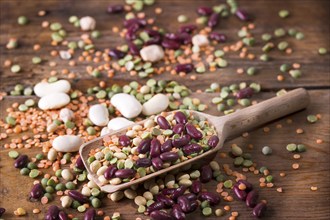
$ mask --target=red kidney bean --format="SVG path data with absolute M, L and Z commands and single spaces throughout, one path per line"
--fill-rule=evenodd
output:
M 219 18 L 219 14 L 217 13 L 212 13 L 209 18 L 208 22 L 208 26 L 212 28 L 216 26 L 218 24 Z
M 139 55 L 140 53 L 140 51 L 138 47 L 137 48 L 137 44 L 136 46 L 133 42 L 128 42 L 128 45 L 130 53 L 134 55 Z
M 27 166 L 28 162 L 28 156 L 26 155 L 21 155 L 15 160 L 14 167 L 17 168 L 23 168 Z
M 136 171 L 133 169 L 120 169 L 115 172 L 115 176 L 121 178 L 125 179 L 126 178 L 131 178 L 135 176 Z
M 113 49 L 111 50 L 110 50 L 108 54 L 109 54 L 109 56 L 114 58 L 119 59 L 123 58 L 126 54 L 126 53 L 117 49 Z
M 166 207 L 172 207 L 174 205 L 174 201 L 166 196 L 162 194 L 158 194 L 156 197 L 156 200 L 159 201 L 163 202 Z
M 159 170 L 163 168 L 163 161 L 158 157 L 154 158 L 152 158 L 152 162 L 151 160 L 153 167 L 157 170 Z
M 175 152 L 165 152 L 161 154 L 160 155 L 160 159 L 163 161 L 169 162 L 173 162 L 177 160 L 178 158 L 179 160 L 179 155 Z
M 143 27 L 147 25 L 147 21 L 145 19 L 133 18 L 131 19 L 125 20 L 124 22 L 124 26 L 127 28 L 134 24 L 138 24 L 141 27 Z
M 246 187 L 245 191 L 247 192 L 251 192 L 249 191 L 253 190 L 253 185 L 247 181 L 245 180 L 241 180 L 243 179 L 239 180 L 238 180 L 237 184 L 240 184 L 241 183 L 245 185 Z
M 207 192 L 201 192 L 200 196 L 199 197 L 200 200 L 202 201 L 206 200 L 209 201 L 210 205 L 216 205 L 220 203 L 220 197 L 217 193 Z
M 139 158 L 136 162 L 136 166 L 139 167 L 149 167 L 151 164 L 151 160 L 148 158 Z
M 182 210 L 184 213 L 188 213 L 191 209 L 191 204 L 189 203 L 191 203 L 188 198 L 184 196 L 180 196 L 179 198 L 178 196 L 177 202 L 180 206 Z
M 219 140 L 218 136 L 214 135 L 210 137 L 207 143 L 209 147 L 210 146 L 212 148 L 214 148 L 218 145 L 219 141 Z
M 122 136 L 119 136 L 119 144 L 125 147 L 129 146 L 131 144 L 131 140 L 128 136 L 124 135 L 120 135 Z
M 185 126 L 186 131 L 188 135 L 190 135 L 193 139 L 198 140 L 202 138 L 203 136 L 203 135 L 194 125 L 187 123 Z
M 227 38 L 226 35 L 218 33 L 219 32 L 211 32 L 209 36 L 210 39 L 213 40 L 217 41 L 218 42 L 222 42 L 220 43 L 226 42 Z
M 161 149 L 161 144 L 159 140 L 157 138 L 153 138 L 151 142 L 150 149 L 150 155 L 152 158 L 157 157 L 159 156 L 161 152 L 160 147 Z
M 173 40 L 179 42 L 181 42 L 183 40 L 182 37 L 181 33 L 166 33 L 165 36 L 166 39 Z
M 257 204 L 254 208 L 253 211 L 253 215 L 258 218 L 262 217 L 267 209 L 267 207 L 266 203 L 260 202 L 262 203 Z
M 58 215 L 59 220 L 68 220 L 69 219 L 67 215 L 64 211 L 60 211 Z
M 243 21 L 247 21 L 251 20 L 250 16 L 249 15 L 246 11 L 239 9 L 237 9 L 235 14 L 239 19 Z
M 259 196 L 257 192 L 258 191 L 253 190 L 251 191 L 247 194 L 246 201 L 246 205 L 251 208 L 253 208 L 257 205 L 257 201 Z
M 85 212 L 84 219 L 85 220 L 92 220 L 96 219 L 96 213 L 95 209 L 91 208 L 90 208 Z
M 172 218 L 173 216 L 175 220 L 184 220 L 186 219 L 186 215 L 185 214 L 182 210 L 180 206 L 177 204 L 175 204 L 172 208 L 171 212 Z
M 138 30 L 140 26 L 137 24 L 132 24 L 131 26 L 127 28 L 127 31 L 125 36 L 126 40 L 131 41 L 136 39 L 137 38 L 136 33 Z
M 202 147 L 199 144 L 195 143 L 190 143 L 192 144 L 185 145 L 182 149 L 185 155 L 190 155 L 196 153 L 200 153 L 198 152 L 202 151 Z
M 176 188 L 165 188 L 160 192 L 164 195 L 167 196 L 172 196 L 173 194 L 176 190 Z
M 167 39 L 166 38 L 164 39 L 163 40 L 161 44 L 164 48 L 175 50 L 179 49 L 180 47 L 180 43 L 176 41 Z
M 213 175 L 211 167 L 209 165 L 205 165 L 201 167 L 201 169 L 200 174 L 201 172 L 200 180 L 202 183 L 206 183 L 210 181 L 211 180 Z
M 150 215 L 151 219 L 156 220 L 173 220 L 172 216 L 169 214 L 163 211 L 157 210 L 152 212 L 151 213 Z
M 190 142 L 191 139 L 189 135 L 186 134 L 178 138 L 173 139 L 172 141 L 172 145 L 175 147 L 182 147 L 186 145 Z
M 240 99 L 244 98 L 248 98 L 252 96 L 254 92 L 254 90 L 250 87 L 246 87 L 246 88 L 239 90 L 236 94 L 236 98 Z
M 146 42 L 145 41 L 145 45 L 154 45 L 152 44 L 160 45 L 162 41 L 162 40 L 161 36 L 155 36 L 153 37 Z
M 151 29 L 145 29 L 144 31 L 151 37 L 160 36 L 161 35 L 158 31 Z
M 197 200 L 193 201 L 191 201 L 190 206 L 190 210 L 187 212 L 190 213 L 196 210 L 199 205 L 199 202 L 198 204 Z
M 0 208 L 0 219 L 2 216 L 6 211 L 6 209 L 1 207 Z
M 118 170 L 117 167 L 113 166 L 115 165 L 110 165 L 106 170 L 104 173 L 104 175 L 105 179 L 109 180 L 115 176 L 115 172 Z
M 85 168 L 85 167 L 82 160 L 80 156 L 79 155 L 75 163 L 75 167 L 81 170 L 84 170 Z
M 36 183 L 38 184 L 35 184 L 32 188 L 30 192 L 30 197 L 34 199 L 40 199 L 44 194 L 44 190 L 41 184 L 40 183 Z
M 243 190 L 241 190 L 238 188 L 238 184 L 235 184 L 233 188 L 234 193 L 238 199 L 243 200 L 241 201 L 245 201 L 247 196 L 247 192 Z
M 197 13 L 200 15 L 204 16 L 208 16 L 212 14 L 213 12 L 212 8 L 210 7 L 200 7 L 197 9 Z
M 185 196 L 188 200 L 192 202 L 192 201 L 196 201 L 197 200 L 197 196 L 193 193 L 189 193 L 182 195 Z
M 138 153 L 143 154 L 144 154 L 150 151 L 151 140 L 153 139 L 150 138 L 146 138 L 148 139 L 143 139 L 139 144 L 139 145 L 137 149 Z
M 88 203 L 89 201 L 89 199 L 85 196 L 79 192 L 75 190 L 70 190 L 68 194 L 71 198 L 83 204 L 84 203 Z
M 179 186 L 181 187 L 176 188 L 172 195 L 172 198 L 175 200 L 179 197 L 183 195 L 187 188 L 188 187 L 183 186 Z
M 161 201 L 155 201 L 155 202 L 151 204 L 151 205 L 147 207 L 147 212 L 150 213 L 157 210 L 163 209 L 165 206 L 165 204 Z
M 60 211 L 58 207 L 55 205 L 51 205 L 48 209 L 45 216 L 45 220 L 58 220 L 59 218 L 58 216 Z
M 191 44 L 192 43 L 192 39 L 191 35 L 190 35 L 187 33 L 181 33 L 185 35 L 181 36 L 183 37 L 183 43 L 184 45 Z
M 174 118 L 178 124 L 186 124 L 188 120 L 187 119 L 186 115 L 182 112 L 181 111 L 177 111 L 174 115 Z
M 163 152 L 167 152 L 171 151 L 173 147 L 172 142 L 172 140 L 170 139 L 166 140 L 161 146 L 161 150 L 162 154 Z
M 196 181 L 193 181 L 190 189 L 191 191 L 192 192 L 196 194 L 200 193 L 202 189 L 202 183 L 198 180 L 194 180 Z
M 192 72 L 194 68 L 193 64 L 179 64 L 174 67 L 176 68 L 174 68 L 177 73 L 182 72 L 188 73 Z
M 177 124 L 173 126 L 173 132 L 176 134 L 181 134 L 185 129 L 183 128 L 185 128 L 184 124 Z
M 179 30 L 180 33 L 191 33 L 198 28 L 197 27 L 197 26 L 193 24 L 189 24 L 191 25 L 185 25 L 180 27 Z
M 122 13 L 124 10 L 124 6 L 122 5 L 109 5 L 107 9 L 107 12 L 111 14 L 115 14 Z
M 157 122 L 161 129 L 170 129 L 171 127 L 169 123 L 166 118 L 162 116 L 158 116 L 157 118 Z

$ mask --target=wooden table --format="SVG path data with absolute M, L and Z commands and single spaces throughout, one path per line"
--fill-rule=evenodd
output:
M 325 0 L 279 0 L 275 1 L 260 0 L 252 1 L 237 1 L 241 7 L 254 15 L 256 27 L 253 31 L 257 37 L 257 45 L 251 49 L 258 57 L 261 53 L 261 33 L 267 32 L 272 33 L 274 29 L 282 27 L 286 29 L 293 27 L 305 34 L 305 39 L 301 41 L 288 40 L 294 52 L 290 55 L 282 54 L 278 51 L 271 52 L 272 61 L 262 62 L 257 59 L 252 61 L 239 59 L 237 54 L 226 57 L 230 67 L 196 76 L 198 80 L 193 81 L 166 73 L 155 77 L 157 79 L 177 80 L 193 90 L 207 88 L 214 81 L 223 86 L 241 82 L 259 82 L 262 86 L 262 92 L 253 99 L 261 100 L 274 96 L 275 92 L 283 88 L 288 89 L 303 87 L 309 90 L 311 103 L 307 109 L 288 117 L 269 124 L 270 132 L 266 133 L 261 129 L 251 132 L 248 137 L 241 137 L 226 143 L 221 152 L 229 152 L 231 143 L 236 143 L 253 156 L 254 161 L 269 168 L 275 178 L 275 187 L 258 189 L 260 193 L 260 198 L 268 200 L 269 208 L 265 219 L 328 219 L 330 215 L 329 207 L 330 189 L 329 134 L 329 101 L 330 97 L 329 64 L 329 53 L 323 56 L 318 55 L 318 48 L 323 47 L 329 49 L 329 12 L 330 2 Z M 55 58 L 58 65 L 54 67 L 49 67 L 49 61 L 55 59 L 50 57 L 50 52 L 53 48 L 50 44 L 50 30 L 41 28 L 40 23 L 45 20 L 52 22 L 57 21 L 64 24 L 72 39 L 78 39 L 80 35 L 67 21 L 70 15 L 84 16 L 89 15 L 97 20 L 97 29 L 102 31 L 102 37 L 94 44 L 100 49 L 117 46 L 121 40 L 111 32 L 113 25 L 120 25 L 123 15 L 109 15 L 105 13 L 109 1 L 76 1 L 70 0 L 52 1 L 25 1 L 1 0 L 0 5 L 1 14 L 0 41 L 1 46 L 0 91 L 10 91 L 16 83 L 33 86 L 36 82 L 48 77 L 51 70 L 61 70 L 66 67 L 78 75 L 72 82 L 74 87 L 84 91 L 88 86 L 97 85 L 97 80 L 90 77 L 85 70 L 87 63 L 83 63 L 73 67 L 69 66 L 68 62 Z M 1 140 L 0 149 L 0 206 L 8 209 L 3 219 L 24 219 L 13 216 L 14 209 L 22 207 L 28 211 L 27 219 L 42 219 L 47 207 L 38 202 L 32 203 L 28 200 L 28 194 L 33 182 L 30 178 L 21 176 L 13 166 L 13 161 L 7 155 L 9 151 L 2 146 L 11 139 Z M 164 26 L 169 30 L 175 30 L 179 24 L 173 20 L 180 14 L 185 14 L 193 21 L 197 16 L 195 11 L 198 6 L 218 4 L 223 1 L 181 0 L 158 0 L 156 5 L 146 9 L 147 14 L 153 15 L 156 6 L 163 8 L 163 13 L 157 17 L 156 23 Z M 134 202 L 125 199 L 117 204 L 106 199 L 102 208 L 110 217 L 114 211 L 121 212 L 123 219 L 147 218 L 137 214 Z M 217 29 L 228 36 L 228 45 L 237 40 L 237 31 L 244 24 L 234 17 L 221 21 Z M 300 63 L 303 74 L 301 78 L 295 80 L 286 74 L 284 82 L 278 82 L 276 79 L 281 63 Z M 307 152 L 301 154 L 302 158 L 298 160 L 293 159 L 293 154 L 284 149 L 288 143 L 302 143 L 308 146 Z M 251 212 L 241 201 L 231 202 L 232 210 L 240 213 L 239 219 L 252 219 Z M 123 84 L 132 80 L 147 81 L 125 74 L 116 74 L 113 79 L 103 78 L 110 85 L 117 82 Z M 26 97 L 6 97 L 1 103 L 1 119 L 5 119 L 7 107 L 14 102 L 23 102 Z M 237 75 L 236 68 L 245 68 L 256 65 L 260 70 L 256 76 Z M 207 112 L 217 115 L 221 115 L 209 101 L 218 94 L 193 94 L 193 96 L 200 97 L 212 106 Z M 21 65 L 22 73 L 11 73 L 9 68 L 2 65 L 7 58 Z M 4 47 L 10 37 L 18 37 L 20 48 L 13 50 L 8 50 Z M 307 114 L 322 114 L 322 119 L 311 126 L 306 120 Z M 16 20 L 19 15 L 26 15 L 30 20 L 30 25 L 18 26 Z M 278 11 L 285 8 L 292 12 L 288 19 L 279 18 Z M 264 156 L 261 152 L 262 147 L 268 145 L 274 150 L 272 156 Z M 42 65 L 32 65 L 31 58 L 36 55 L 40 56 L 45 60 Z M 39 152 L 38 148 L 18 150 L 32 156 Z M 258 176 L 247 174 L 256 187 L 259 183 Z M 46 17 L 37 17 L 38 10 L 46 10 L 50 12 Z M 202 219 L 201 211 L 187 216 L 192 219 Z M 232 163 L 232 159 L 216 157 L 219 163 Z M 35 53 L 32 48 L 37 42 L 43 48 Z M 36 215 L 31 213 L 33 208 L 40 208 L 43 213 Z M 214 190 L 216 185 L 214 181 L 206 185 L 209 190 Z M 294 171 L 291 167 L 293 163 L 300 163 L 300 168 Z M 298 127 L 304 130 L 304 134 L 295 134 Z M 276 191 L 277 187 L 283 187 L 283 194 Z M 279 172 L 285 172 L 287 177 L 280 177 Z M 319 187 L 317 191 L 311 191 L 311 186 Z M 294 123 L 288 124 L 286 119 L 292 119 Z M 222 201 L 219 208 L 229 203 Z M 316 143 L 317 139 L 323 140 L 321 144 Z M 252 144 L 254 148 L 248 149 L 248 144 Z M 56 199 L 54 203 L 59 204 L 59 198 Z M 283 128 L 277 128 L 280 123 Z M 217 219 L 213 216 L 208 219 Z M 64 78 L 68 76 L 58 75 Z M 75 214 L 73 210 L 68 211 Z

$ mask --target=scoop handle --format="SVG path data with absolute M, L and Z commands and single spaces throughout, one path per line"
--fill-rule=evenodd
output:
M 291 91 L 283 95 L 269 99 L 260 103 L 246 108 L 221 118 L 221 120 L 225 120 L 224 125 L 224 136 L 227 137 L 238 136 L 245 132 L 262 125 L 266 123 L 290 114 L 303 109 L 307 107 L 309 103 L 309 96 L 307 91 L 303 88 L 299 88 Z

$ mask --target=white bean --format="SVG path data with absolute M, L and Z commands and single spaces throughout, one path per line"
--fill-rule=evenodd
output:
M 134 124 L 135 123 L 131 121 L 126 119 L 126 118 L 121 117 L 118 117 L 111 119 L 108 124 L 108 129 L 112 130 L 116 131 L 114 130 L 119 130 L 125 127 L 130 126 Z
M 158 45 L 150 45 L 145 47 L 140 50 L 140 54 L 143 60 L 145 61 L 156 62 L 164 58 L 164 52 L 163 48 Z
M 203 47 L 203 46 L 207 46 L 209 44 L 209 40 L 208 40 L 207 36 L 200 34 L 196 34 L 198 35 L 194 35 L 192 38 L 192 42 L 194 46 Z
M 80 147 L 83 143 L 83 139 L 78 136 L 72 135 L 62 135 L 64 136 L 59 136 L 54 139 L 52 145 L 54 149 L 60 152 L 74 152 L 78 151 Z
M 105 126 L 108 124 L 109 120 L 109 112 L 107 108 L 103 105 L 101 104 L 98 104 L 91 106 L 89 110 L 88 116 L 89 118 L 95 125 L 100 126 Z
M 84 16 L 86 17 L 82 17 L 80 20 L 80 26 L 83 31 L 85 31 L 94 30 L 96 25 L 96 23 L 95 19 L 89 16 Z
M 120 94 L 115 94 L 111 99 L 111 103 L 124 117 L 129 118 L 133 118 L 137 116 L 141 113 L 142 109 L 142 105 L 140 103 L 134 96 L 124 93 L 118 93 Z
M 73 111 L 67 108 L 62 108 L 64 109 L 61 109 L 59 114 L 59 118 L 65 123 L 68 121 L 72 121 L 70 120 L 73 119 L 74 115 Z
M 147 116 L 150 115 L 157 114 L 167 109 L 167 108 L 169 104 L 169 97 L 163 94 L 157 94 L 154 96 L 149 100 L 143 104 L 142 113 Z
M 44 82 L 37 83 L 34 87 L 34 92 L 38 97 L 42 97 L 53 93 L 57 93 L 61 92 L 63 93 L 67 93 L 70 91 L 71 87 L 69 81 L 65 80 L 59 80 L 57 81 L 52 83 Z
M 38 107 L 43 110 L 47 110 L 56 109 L 60 108 L 66 105 L 70 102 L 70 98 L 67 94 L 60 92 L 56 93 L 52 93 L 48 95 L 44 96 L 40 99 L 38 103 Z

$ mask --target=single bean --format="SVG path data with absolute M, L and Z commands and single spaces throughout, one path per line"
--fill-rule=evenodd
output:
M 218 42 L 222 42 L 220 43 L 226 42 L 227 38 L 226 35 L 218 33 L 219 32 L 211 32 L 209 36 L 210 39 L 213 40 L 217 41 Z
M 178 197 L 182 196 L 187 188 L 186 186 L 181 186 L 177 188 L 176 188 L 172 195 L 172 197 L 175 201 Z
M 155 45 L 153 44 L 160 45 L 162 41 L 162 39 L 160 35 L 158 36 L 154 36 L 147 41 L 145 43 L 146 46 L 151 45 Z
M 118 170 L 117 167 L 113 166 L 115 165 L 111 165 L 105 170 L 104 175 L 105 179 L 109 180 L 115 176 L 115 172 Z
M 189 63 L 187 64 L 179 64 L 174 67 L 176 68 L 174 68 L 177 73 L 182 72 L 189 73 L 193 71 L 194 67 L 194 65 Z
M 157 210 L 163 209 L 165 206 L 165 204 L 161 201 L 157 201 L 151 204 L 151 205 L 147 207 L 147 212 L 150 213 Z
M 148 158 L 139 158 L 136 162 L 136 166 L 139 167 L 149 167 L 151 164 L 151 160 Z
M 251 97 L 253 95 L 254 91 L 251 87 L 246 87 L 246 88 L 239 90 L 236 94 L 236 98 L 240 99 L 247 98 Z
M 45 220 L 58 220 L 58 216 L 60 211 L 58 207 L 55 205 L 51 205 L 48 209 L 45 216 Z
M 205 165 L 201 167 L 200 174 L 201 172 L 200 180 L 202 183 L 206 183 L 210 181 L 212 178 L 212 170 L 210 166 L 209 165 Z
M 248 192 L 252 191 L 253 189 L 253 185 L 247 181 L 245 180 L 241 180 L 243 179 L 240 180 L 236 183 L 240 184 L 244 184 L 246 187 L 245 191 Z
M 1 207 L 0 208 L 0 219 L 2 216 L 6 211 L 6 209 Z
M 157 122 L 161 129 L 170 129 L 171 127 L 169 123 L 166 118 L 162 116 L 158 116 L 157 118 Z
M 166 39 L 173 40 L 177 42 L 182 43 L 184 34 L 187 34 L 185 33 L 166 33 L 165 36 Z
M 169 162 L 173 162 L 179 159 L 179 157 L 178 153 L 174 152 L 165 152 L 161 154 L 160 155 L 160 159 L 163 161 Z
M 60 211 L 58 215 L 59 220 L 68 220 L 69 219 L 67 215 L 64 211 Z
M 172 142 L 172 140 L 170 139 L 166 140 L 161 146 L 161 150 L 162 154 L 163 152 L 167 152 L 171 151 L 173 147 Z
M 156 211 L 151 212 L 150 217 L 152 218 L 150 219 L 159 220 L 173 220 L 172 216 L 169 214 L 163 211 L 156 210 Z
M 184 220 L 186 219 L 186 215 L 185 214 L 182 210 L 180 206 L 181 205 L 175 204 L 172 208 L 171 214 L 173 218 L 174 217 L 175 220 Z
M 182 195 L 185 196 L 188 200 L 192 202 L 193 201 L 197 200 L 197 196 L 193 193 L 189 193 Z
M 199 202 L 198 204 L 197 200 L 193 201 L 191 201 L 190 206 L 190 210 L 187 212 L 190 213 L 196 210 L 199 205 Z
M 122 5 L 117 4 L 119 5 L 109 5 L 107 9 L 107 12 L 110 14 L 115 14 L 122 13 L 124 10 L 124 6 Z
M 208 22 L 208 26 L 211 28 L 215 27 L 218 23 L 219 19 L 219 14 L 217 13 L 212 13 L 209 18 Z
M 152 158 L 152 162 L 151 160 L 153 167 L 157 170 L 159 170 L 163 168 L 163 161 L 158 157 L 154 158 Z
M 161 151 L 161 144 L 159 140 L 157 138 L 153 138 L 150 145 L 150 155 L 152 158 L 157 157 L 160 155 Z
M 203 134 L 198 130 L 197 129 L 195 126 L 189 123 L 188 122 L 185 126 L 186 131 L 188 135 L 190 135 L 193 139 L 198 140 L 202 138 L 203 136 Z
M 173 194 L 176 190 L 176 188 L 164 188 L 161 193 L 166 196 L 172 196 Z
M 30 197 L 34 199 L 40 199 L 44 194 L 44 190 L 41 184 L 40 183 L 36 183 L 38 184 L 35 184 L 32 188 L 30 192 Z
M 140 53 L 140 51 L 136 44 L 132 43 L 133 42 L 128 42 L 129 51 L 134 55 L 139 55 Z
M 84 219 L 85 220 L 94 220 L 96 217 L 96 213 L 95 209 L 91 208 L 90 208 L 85 212 Z
M 214 135 L 210 137 L 207 143 L 209 147 L 210 146 L 212 148 L 214 148 L 218 145 L 219 141 L 219 140 L 218 136 Z
M 143 154 L 144 154 L 150 151 L 151 140 L 153 139 L 148 138 L 147 139 L 143 139 L 140 143 L 137 149 L 138 153 Z
M 127 28 L 127 31 L 125 36 L 126 40 L 131 41 L 136 39 L 137 37 L 136 33 L 140 27 L 138 24 L 133 24 Z
M 75 190 L 70 190 L 68 194 L 71 198 L 83 204 L 84 203 L 88 203 L 89 201 L 89 199 L 85 196 L 83 195 L 79 192 Z
M 28 162 L 28 156 L 26 155 L 21 155 L 16 159 L 14 164 L 15 168 L 23 168 L 27 166 Z
M 197 9 L 197 13 L 200 15 L 204 16 L 208 16 L 212 14 L 213 12 L 212 8 L 211 7 L 207 7 L 203 6 L 205 7 L 200 7 Z
M 131 140 L 128 136 L 124 135 L 120 135 L 122 136 L 119 136 L 119 144 L 125 147 L 130 145 L 131 144 Z
M 174 205 L 174 201 L 171 199 L 162 194 L 158 194 L 156 197 L 156 200 L 159 201 L 163 202 L 166 207 L 172 207 Z
M 250 16 L 249 15 L 246 11 L 239 9 L 237 9 L 235 14 L 239 19 L 243 21 L 247 21 L 251 20 Z
M 143 27 L 147 25 L 147 21 L 144 19 L 133 18 L 131 19 L 125 20 L 124 22 L 124 26 L 127 28 L 132 25 L 134 24 L 138 24 L 141 27 Z
M 194 180 L 196 181 L 193 181 L 192 185 L 190 189 L 192 190 L 190 191 L 196 194 L 200 193 L 202 189 L 202 183 L 198 180 Z
M 199 144 L 195 143 L 190 143 L 192 144 L 185 145 L 182 150 L 183 150 L 184 154 L 186 155 L 190 155 L 195 153 L 199 153 L 202 149 L 202 148 Z
M 176 50 L 180 48 L 180 43 L 176 41 L 167 39 L 166 38 L 164 39 L 163 40 L 161 44 L 164 48 Z
M 184 128 L 185 128 L 184 124 L 177 124 L 173 126 L 173 132 L 176 134 L 182 134 L 180 133 L 184 132 Z
M 257 204 L 258 196 L 259 198 L 257 191 L 253 190 L 251 191 L 247 194 L 246 201 L 246 205 L 251 208 L 254 208 Z
M 245 201 L 247 196 L 247 192 L 243 190 L 241 190 L 238 188 L 238 184 L 235 184 L 233 188 L 233 190 L 237 198 L 243 201 Z
M 191 139 L 189 135 L 186 134 L 179 138 L 176 138 L 172 140 L 172 144 L 174 147 L 178 147 L 178 148 L 182 147 L 186 145 L 190 142 Z
M 254 208 L 253 211 L 253 215 L 258 218 L 262 217 L 267 209 L 267 207 L 266 203 L 260 202 L 262 203 L 257 204 Z
M 188 213 L 191 209 L 191 204 L 189 203 L 191 203 L 188 198 L 184 196 L 180 196 L 179 198 L 178 196 L 177 202 L 180 206 L 182 210 L 184 213 Z
M 177 111 L 174 115 L 174 118 L 178 124 L 186 124 L 188 120 L 187 119 L 186 115 L 182 112 L 181 111 Z
M 76 167 L 81 170 L 84 170 L 85 168 L 85 167 L 82 160 L 80 156 L 79 156 L 76 161 L 75 163 L 75 167 Z
M 109 56 L 113 57 L 114 58 L 119 59 L 123 58 L 126 54 L 126 53 L 117 49 L 113 49 L 109 51 Z
M 200 200 L 202 201 L 206 200 L 209 201 L 210 205 L 216 205 L 220 203 L 220 196 L 218 194 L 210 192 L 202 192 L 200 196 L 199 197 Z
M 120 169 L 115 172 L 115 176 L 119 178 L 131 178 L 135 176 L 136 171 L 133 169 Z
M 180 27 L 179 30 L 180 33 L 191 33 L 198 28 L 196 27 L 198 26 L 191 24 L 189 25 L 185 25 Z

